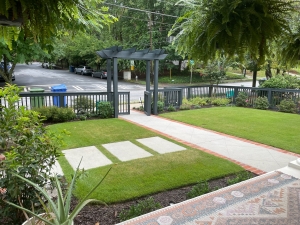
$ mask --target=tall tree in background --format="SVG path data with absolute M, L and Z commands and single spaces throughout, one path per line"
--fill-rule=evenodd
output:
M 187 54 L 192 58 L 205 61 L 215 58 L 217 50 L 222 50 L 230 57 L 238 55 L 241 60 L 247 52 L 254 63 L 253 70 L 253 88 L 256 84 L 257 68 L 265 62 L 265 58 L 268 54 L 268 46 L 270 42 L 289 30 L 288 21 L 289 23 L 290 13 L 294 11 L 294 2 L 282 0 L 222 0 L 204 0 L 200 1 L 196 4 L 194 0 L 183 0 L 178 3 L 183 4 L 191 9 L 185 15 L 179 18 L 169 35 L 176 35 L 175 44 L 179 53 L 183 54 Z
M 183 11 L 184 7 L 174 5 L 178 0 L 159 1 L 161 0 L 137 0 L 133 1 L 127 0 L 106 0 L 103 4 L 109 7 L 109 13 L 118 18 L 118 22 L 114 23 L 111 27 L 111 35 L 125 48 L 130 48 L 135 47 L 138 49 L 162 49 L 166 49 L 170 44 L 168 37 L 168 33 L 175 21 Z M 145 63 L 141 61 L 142 62 L 136 62 L 138 65 L 137 69 L 142 70 L 146 68 Z

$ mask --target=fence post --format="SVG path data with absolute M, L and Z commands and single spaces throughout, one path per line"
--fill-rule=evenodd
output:
M 63 93 L 59 93 L 59 98 L 58 107 L 65 107 L 66 105 L 66 103 L 64 101 L 64 94 Z
M 180 107 L 182 104 L 182 96 L 183 90 L 181 89 L 179 89 L 178 94 L 178 106 Z
M 128 104 L 128 112 L 130 115 L 130 92 L 128 92 L 128 100 L 127 98 Z
M 188 87 L 187 99 L 189 100 L 191 97 L 191 89 L 192 88 Z
M 268 90 L 268 96 L 269 108 L 271 108 L 272 104 L 271 106 L 272 102 L 272 92 L 270 88 Z
M 234 87 L 234 91 L 233 100 L 233 104 L 235 104 L 235 100 L 238 94 L 238 87 Z

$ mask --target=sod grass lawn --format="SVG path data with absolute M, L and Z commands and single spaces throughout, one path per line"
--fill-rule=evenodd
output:
M 107 177 L 101 185 L 90 197 L 101 200 L 107 203 L 121 202 L 143 196 L 196 183 L 202 180 L 208 180 L 223 177 L 227 175 L 243 171 L 243 168 L 228 161 L 208 154 L 196 149 L 188 147 L 150 131 L 119 119 L 105 119 L 100 120 L 94 120 L 75 122 L 57 124 L 49 126 L 49 130 L 58 133 L 65 128 L 71 135 L 64 137 L 66 145 L 62 149 L 66 149 L 90 146 L 95 146 L 115 164 L 108 166 L 91 169 L 86 171 L 82 179 L 78 180 L 74 194 L 79 198 L 84 197 L 88 192 L 104 175 L 111 166 L 112 169 Z M 121 141 L 130 141 L 146 150 L 150 152 L 153 156 L 141 159 L 122 162 L 105 150 L 101 144 L 104 144 Z M 163 154 L 159 154 L 140 144 L 135 140 L 141 138 L 153 137 L 158 136 L 185 147 L 187 150 L 171 153 Z M 70 182 L 73 169 L 64 157 L 60 157 L 59 161 L 66 177 Z
M 206 108 L 194 110 L 178 111 L 179 112 L 160 114 L 160 116 L 205 128 L 243 138 L 279 148 L 296 153 L 300 153 L 300 116 L 296 114 L 291 114 L 279 112 L 253 109 L 238 107 L 215 107 L 211 108 Z

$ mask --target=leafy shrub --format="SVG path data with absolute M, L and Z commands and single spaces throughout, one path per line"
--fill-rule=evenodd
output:
M 19 89 L 15 86 L 10 85 L 0 89 L 0 98 L 5 98 L 8 104 L 6 107 L 2 107 L 0 114 L 0 147 L 7 159 L 1 162 L 1 168 L 4 172 L 0 174 L 0 187 L 9 189 L 5 195 L 5 200 L 18 204 L 20 200 L 24 207 L 30 209 L 34 206 L 35 211 L 39 211 L 36 207 L 35 203 L 39 203 L 39 197 L 32 186 L 27 185 L 27 183 L 13 175 L 14 173 L 26 178 L 42 187 L 44 187 L 50 180 L 50 168 L 54 165 L 56 158 L 60 156 L 59 150 L 62 144 L 62 140 L 59 134 L 52 133 L 44 127 L 39 113 L 32 110 L 26 110 L 24 106 L 19 107 L 15 107 L 15 103 L 19 101 Z M 12 207 L 8 207 L 4 201 L 0 201 L 0 216 L 1 224 L 21 224 L 25 219 L 22 211 Z
M 230 185 L 235 184 L 241 182 L 245 180 L 251 179 L 253 176 L 250 172 L 246 171 L 244 171 L 242 172 L 237 174 L 237 176 L 231 179 L 228 179 L 227 181 L 227 185 Z
M 280 112 L 292 113 L 296 113 L 296 104 L 292 101 L 294 100 L 288 99 L 287 100 L 283 100 L 281 101 L 279 106 L 278 107 Z
M 85 96 L 79 96 L 73 100 L 73 107 L 75 111 L 76 109 L 77 113 L 85 113 L 92 110 L 93 109 L 95 104 L 94 105 L 94 101 L 93 101 L 89 98 Z
M 254 102 L 254 108 L 258 109 L 267 110 L 269 108 L 269 104 L 268 99 L 267 97 L 258 97 Z
M 226 98 L 212 98 L 211 100 L 211 104 L 214 105 L 221 106 L 225 106 L 229 104 L 231 100 Z
M 200 105 L 196 105 L 195 104 L 194 109 L 200 109 L 202 107 Z
M 136 217 L 153 211 L 158 209 L 162 208 L 161 204 L 157 202 L 151 197 L 149 198 L 144 200 L 139 202 L 139 203 L 130 207 L 130 209 L 126 210 L 125 209 L 121 211 L 121 212 L 119 215 L 120 221 L 125 221 Z
M 164 102 L 160 101 L 158 101 L 157 104 L 157 109 L 158 113 L 161 112 L 165 111 L 164 110 Z
M 183 104 L 178 108 L 181 110 L 190 110 L 192 106 L 189 104 Z
M 265 88 L 269 88 L 286 89 L 292 89 L 299 88 L 300 86 L 300 80 L 297 79 L 297 77 L 288 75 L 283 76 L 281 75 L 277 75 L 264 82 L 263 83 L 260 87 Z
M 189 101 L 194 105 L 198 105 L 201 106 L 206 105 L 208 104 L 209 98 L 205 98 L 195 97 L 197 98 L 193 98 Z
M 96 109 L 97 112 L 101 118 L 111 118 L 113 116 L 114 110 L 114 109 L 110 102 L 106 102 L 102 101 L 101 102 L 97 102 Z
M 205 194 L 210 192 L 210 189 L 207 181 L 201 181 L 195 185 L 187 194 L 187 198 L 189 199 Z
M 236 106 L 244 107 L 248 104 L 247 103 L 248 96 L 246 92 L 239 92 L 236 98 L 235 97 Z
M 167 109 L 167 111 L 176 111 L 176 108 L 171 104 L 170 104 Z
M 183 98 L 182 103 L 182 105 L 188 105 L 192 106 L 194 104 L 192 102 L 185 98 Z
M 76 114 L 74 112 L 72 108 L 64 107 L 60 107 L 52 106 L 50 107 L 45 107 L 35 108 L 32 110 L 39 112 L 44 118 L 45 116 L 45 120 L 49 122 L 64 122 L 72 120 L 76 118 Z

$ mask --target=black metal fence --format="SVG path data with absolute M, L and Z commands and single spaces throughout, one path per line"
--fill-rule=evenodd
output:
M 59 107 L 68 107 L 73 108 L 76 114 L 80 114 L 83 107 L 85 111 L 92 113 L 97 113 L 97 107 L 100 102 L 111 102 L 113 107 L 113 93 L 101 92 L 45 92 L 31 93 L 23 92 L 18 95 L 20 95 L 20 100 L 16 103 L 16 107 L 24 106 L 27 110 L 35 108 L 56 106 Z M 119 99 L 119 105 L 118 110 L 119 114 L 130 114 L 130 92 L 118 92 Z M 1 105 L 5 106 L 7 104 L 5 100 L 1 99 Z
M 231 99 L 234 104 L 235 100 L 239 92 L 245 92 L 248 97 L 248 105 L 253 107 L 255 100 L 259 97 L 267 97 L 271 109 L 277 109 L 281 101 L 290 99 L 295 103 L 297 108 L 297 112 L 300 113 L 300 90 L 294 89 L 280 89 L 260 88 L 236 86 L 214 85 L 205 85 L 201 86 L 194 86 L 176 87 L 182 90 L 182 98 L 190 99 L 196 97 L 210 97 L 227 98 Z
M 179 108 L 182 103 L 182 88 L 165 88 L 163 89 L 158 89 L 158 100 L 159 102 L 163 102 L 164 108 L 169 108 L 167 107 L 172 106 L 176 108 Z M 150 115 L 153 109 L 152 108 L 153 92 L 155 91 L 151 90 L 149 91 L 145 91 L 144 94 L 144 110 L 145 114 Z

